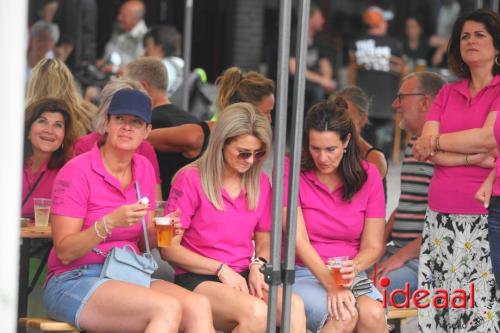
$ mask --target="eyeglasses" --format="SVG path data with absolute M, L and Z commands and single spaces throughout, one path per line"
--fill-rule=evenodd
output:
M 398 101 L 401 103 L 402 98 L 406 96 L 424 96 L 427 94 L 421 93 L 398 93 L 397 96 Z
M 266 152 L 265 150 L 259 150 L 254 152 L 244 151 L 239 151 L 237 157 L 238 159 L 243 160 L 247 160 L 252 156 L 253 156 L 255 160 L 259 160 L 265 156 Z

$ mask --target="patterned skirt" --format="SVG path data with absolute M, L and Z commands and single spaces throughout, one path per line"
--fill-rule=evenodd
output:
M 424 226 L 422 245 L 420 250 L 419 287 L 430 292 L 430 296 L 426 300 L 432 301 L 430 306 L 424 309 L 419 309 L 419 331 L 427 333 L 456 332 L 500 332 L 500 291 L 496 287 L 490 259 L 490 249 L 488 239 L 487 215 L 464 215 L 440 213 L 428 209 Z M 459 288 L 466 292 L 467 300 L 465 308 L 459 297 L 452 302 L 453 297 Z M 444 297 L 439 299 L 435 296 L 444 294 L 436 289 L 445 289 L 449 295 L 447 307 L 443 302 Z M 471 306 L 471 283 L 474 283 L 474 307 Z M 433 298 L 436 302 L 432 303 Z

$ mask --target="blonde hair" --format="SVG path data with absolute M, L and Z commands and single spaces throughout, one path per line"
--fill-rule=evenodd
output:
M 258 206 L 260 186 L 260 174 L 264 161 L 268 156 L 272 138 L 270 123 L 264 116 L 260 114 L 252 104 L 248 103 L 235 103 L 226 108 L 221 114 L 212 131 L 210 137 L 207 147 L 201 158 L 189 165 L 198 167 L 204 192 L 208 199 L 217 209 L 224 210 L 221 192 L 223 184 L 223 174 L 225 165 L 223 153 L 224 147 L 231 142 L 231 140 L 239 136 L 246 135 L 252 135 L 259 139 L 263 144 L 266 153 L 263 159 L 255 161 L 248 171 L 243 175 L 242 184 L 246 191 L 247 195 L 247 202 L 249 209 L 254 209 Z
M 274 82 L 261 74 L 254 71 L 250 71 L 244 74 L 238 67 L 232 67 L 227 69 L 224 73 L 217 78 L 215 83 L 217 87 L 216 106 L 217 110 L 219 111 L 224 109 L 231 104 L 239 102 L 246 102 L 255 105 L 260 102 L 264 98 L 274 93 L 275 87 Z
M 79 87 L 68 67 L 61 60 L 55 59 L 43 59 L 33 68 L 32 75 L 28 84 L 26 99 L 26 105 L 30 105 L 44 98 L 57 98 L 62 100 L 68 105 L 71 116 L 74 122 L 75 131 L 78 137 L 85 135 L 92 131 L 92 119 L 95 115 L 96 111 L 96 107 L 90 103 L 83 100 L 81 94 Z
M 114 95 L 117 91 L 126 89 L 131 90 L 139 90 L 147 95 L 146 91 L 140 82 L 129 79 L 121 78 L 112 78 L 110 82 L 102 89 L 99 99 L 100 103 L 98 111 L 94 121 L 94 126 L 97 133 L 104 134 L 105 130 L 104 126 L 108 115 L 108 111 L 111 100 Z

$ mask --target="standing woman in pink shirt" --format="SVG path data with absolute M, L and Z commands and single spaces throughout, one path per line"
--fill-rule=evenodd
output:
M 47 281 L 44 296 L 44 301 L 49 314 L 53 318 L 71 323 L 84 330 L 95 332 L 141 332 L 174 333 L 180 331 L 194 333 L 214 333 L 209 303 L 204 297 L 189 292 L 171 283 L 153 279 L 148 287 L 101 276 L 106 254 L 115 247 L 131 247 L 135 252 L 139 252 L 144 236 L 141 221 L 145 217 L 149 222 L 154 215 L 155 199 L 155 175 L 150 161 L 135 152 L 151 130 L 151 102 L 148 96 L 138 90 L 124 89 L 113 94 L 109 107 L 103 143 L 69 161 L 60 171 L 55 180 L 52 195 L 51 221 L 54 247 L 49 255 Z M 141 198 L 148 197 L 150 205 L 138 200 L 135 184 L 140 184 Z
M 69 108 L 64 101 L 54 98 L 45 98 L 37 101 L 28 106 L 26 110 L 23 175 L 22 188 L 22 204 L 21 213 L 22 217 L 34 219 L 34 209 L 33 198 L 50 198 L 53 184 L 58 171 L 72 157 L 72 148 L 76 135 Z
M 271 187 L 268 177 L 261 170 L 271 144 L 271 130 L 269 120 L 248 103 L 236 103 L 224 109 L 214 127 L 206 150 L 200 159 L 180 170 L 174 178 L 167 206 L 168 213 L 179 209 L 182 224 L 185 230 L 184 235 L 175 236 L 172 246 L 161 249 L 162 257 L 176 266 L 175 282 L 185 288 L 208 297 L 211 304 L 216 329 L 226 332 L 264 332 L 266 327 L 268 287 L 259 268 L 269 259 L 271 220 Z M 302 301 L 294 295 L 292 301 L 292 333 L 305 333 L 305 320 Z
M 299 181 L 299 193 L 296 249 L 297 254 L 294 290 L 304 301 L 307 320 L 307 328 L 313 332 L 329 333 L 338 332 L 355 332 L 377 333 L 388 332 L 382 302 L 382 296 L 367 278 L 364 272 L 376 262 L 383 253 L 383 237 L 385 222 L 385 204 L 383 187 L 380 174 L 374 165 L 362 160 L 355 126 L 349 115 L 347 102 L 340 97 L 332 101 L 319 103 L 311 107 L 306 116 L 304 137 L 303 156 Z M 346 283 L 337 285 L 327 267 L 328 258 L 348 256 L 341 271 Z M 287 193 L 288 167 L 285 167 L 285 196 Z
M 470 290 L 470 284 L 475 286 L 474 307 L 456 309 L 450 305 L 442 310 L 433 306 L 420 310 L 419 325 L 421 332 L 453 332 L 460 330 L 471 332 L 500 332 L 500 291 L 496 288 L 491 262 L 488 230 L 487 211 L 483 204 L 473 197 L 492 169 L 472 165 L 473 154 L 488 151 L 479 149 L 467 150 L 460 142 L 464 133 L 450 133 L 473 129 L 480 130 L 487 118 L 491 125 L 500 106 L 500 62 L 499 58 L 500 42 L 500 16 L 492 11 L 481 9 L 461 16 L 455 23 L 448 47 L 449 66 L 462 80 L 444 86 L 438 94 L 428 114 L 421 138 L 414 147 L 415 157 L 422 160 L 432 158 L 436 150 L 461 152 L 466 154 L 460 166 L 445 166 L 437 164 L 429 189 L 429 205 L 423 231 L 423 241 L 420 252 L 419 287 L 427 290 L 433 295 L 437 289 L 447 290 L 449 294 L 458 289 Z M 405 98 L 420 98 L 417 96 L 408 96 Z

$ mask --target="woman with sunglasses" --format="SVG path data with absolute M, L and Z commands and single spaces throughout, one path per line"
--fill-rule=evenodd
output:
M 365 270 L 372 266 L 383 252 L 383 237 L 385 222 L 385 204 L 381 177 L 375 166 L 362 160 L 358 143 L 358 134 L 347 110 L 348 106 L 344 98 L 338 98 L 333 101 L 317 103 L 308 111 L 305 122 L 303 153 L 299 183 L 299 193 L 296 250 L 297 255 L 296 268 L 296 279 L 293 289 L 304 301 L 307 320 L 307 327 L 310 331 L 323 333 L 338 332 L 387 332 L 384 311 L 381 301 L 383 297 L 366 277 Z M 327 266 L 328 258 L 344 256 L 348 258 L 341 269 L 344 284 L 337 284 Z M 285 197 L 288 192 L 288 168 L 286 164 L 285 171 Z M 287 216 L 285 206 L 283 216 Z M 282 202 L 288 202 L 286 196 Z
M 70 323 L 84 330 L 95 332 L 165 332 L 174 333 L 179 331 L 195 333 L 201 332 L 214 333 L 209 303 L 204 297 L 190 293 L 169 282 L 153 279 L 149 287 L 142 286 L 101 276 L 106 256 L 114 247 L 130 247 L 137 253 L 141 252 L 143 241 L 142 218 L 150 222 L 154 214 L 155 200 L 155 177 L 153 168 L 145 157 L 135 152 L 151 130 L 151 103 L 149 97 L 138 90 L 122 89 L 113 94 L 107 111 L 108 117 L 104 124 L 105 134 L 101 145 L 95 145 L 89 152 L 79 155 L 67 163 L 57 175 L 52 194 L 51 222 L 54 246 L 49 256 L 47 282 L 43 299 L 51 317 Z M 150 205 L 138 199 L 135 184 L 140 186 L 141 198 L 148 197 Z
M 269 121 L 255 110 L 250 103 L 235 103 L 225 109 L 221 114 L 213 130 L 206 150 L 200 159 L 180 170 L 174 178 L 167 206 L 167 212 L 179 211 L 185 234 L 174 237 L 173 246 L 161 249 L 162 257 L 176 266 L 175 282 L 185 288 L 206 296 L 210 301 L 216 329 L 227 332 L 264 332 L 266 327 L 267 307 L 267 286 L 259 269 L 269 258 L 271 221 L 271 186 L 268 178 L 261 170 L 271 144 L 271 130 Z M 302 303 L 295 295 L 292 299 L 292 332 L 305 332 L 305 320 Z

